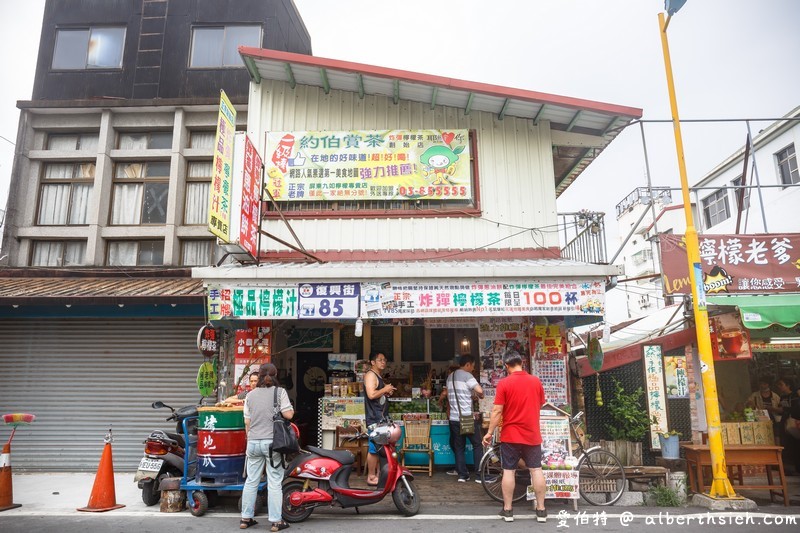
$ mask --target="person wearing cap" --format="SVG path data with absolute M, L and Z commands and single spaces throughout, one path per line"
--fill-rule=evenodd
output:
M 543 387 L 539 378 L 527 373 L 522 367 L 522 357 L 517 351 L 509 351 L 502 357 L 508 375 L 499 381 L 487 433 L 483 439 L 484 446 L 489 446 L 495 429 L 503 422 L 500 438 L 501 464 L 503 471 L 502 483 L 503 507 L 499 515 L 505 522 L 513 522 L 512 500 L 516 482 L 515 476 L 518 463 L 522 459 L 529 470 L 536 498 L 535 507 L 537 522 L 546 522 L 547 516 L 545 505 L 546 484 L 541 466 L 542 452 L 542 438 L 540 430 L 540 410 L 545 402 Z

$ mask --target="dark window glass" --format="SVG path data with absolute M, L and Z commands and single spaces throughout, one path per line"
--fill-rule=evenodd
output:
M 403 362 L 410 361 L 424 361 L 424 344 L 425 330 L 423 326 L 415 326 L 411 327 L 403 326 L 401 329 L 401 357 Z

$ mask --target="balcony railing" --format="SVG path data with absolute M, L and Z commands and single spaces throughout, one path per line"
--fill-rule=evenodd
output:
M 561 257 L 578 261 L 597 264 L 607 264 L 607 253 L 604 220 L 604 213 L 583 210 L 576 213 L 568 213 L 558 214 L 561 242 L 566 243 L 561 250 Z

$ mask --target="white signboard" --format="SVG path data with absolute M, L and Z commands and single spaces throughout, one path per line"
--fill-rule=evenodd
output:
M 658 437 L 658 432 L 668 432 L 667 407 L 666 402 L 667 400 L 662 359 L 662 347 L 658 345 L 644 345 L 644 366 L 646 386 L 646 395 L 649 415 L 656 418 L 656 423 L 651 426 L 651 449 L 660 449 L 660 441 Z

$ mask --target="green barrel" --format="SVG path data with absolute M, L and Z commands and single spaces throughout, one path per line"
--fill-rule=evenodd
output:
M 243 407 L 200 407 L 198 410 L 198 429 L 210 431 L 221 430 L 244 429 Z

